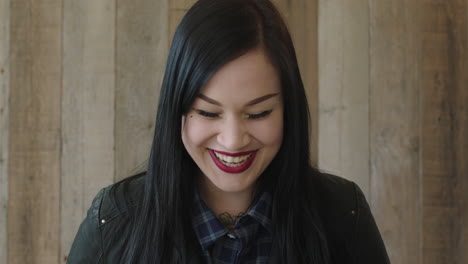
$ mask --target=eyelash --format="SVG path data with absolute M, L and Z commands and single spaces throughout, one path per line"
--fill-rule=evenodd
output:
M 250 119 L 259 119 L 267 116 L 273 111 L 271 110 L 267 110 L 269 111 L 264 111 L 260 113 L 256 114 L 247 114 L 249 120 Z M 208 112 L 201 110 L 195 110 L 197 111 L 199 115 L 209 118 L 215 118 L 219 117 L 219 114 Z
M 271 110 L 267 110 L 269 111 L 264 111 L 260 113 L 256 114 L 248 114 L 248 119 L 259 119 L 267 116 L 273 111 Z
M 201 110 L 195 110 L 197 111 L 199 115 L 210 118 L 214 118 L 219 117 L 219 114 L 208 112 Z

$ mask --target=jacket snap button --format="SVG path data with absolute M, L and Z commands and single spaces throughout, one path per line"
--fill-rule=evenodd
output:
M 105 222 L 105 219 L 102 219 L 101 222 L 103 224 L 105 224 L 106 220 Z

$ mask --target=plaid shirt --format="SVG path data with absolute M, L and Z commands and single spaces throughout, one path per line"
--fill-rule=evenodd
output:
M 271 196 L 265 191 L 249 210 L 249 211 L 237 220 L 234 226 L 234 234 L 229 233 L 228 229 L 218 220 L 200 197 L 197 191 L 193 207 L 193 225 L 203 253 L 204 263 L 213 264 L 233 264 L 237 263 L 254 264 L 259 264 L 268 263 L 272 244 L 271 237 L 271 220 L 269 216 L 271 204 Z

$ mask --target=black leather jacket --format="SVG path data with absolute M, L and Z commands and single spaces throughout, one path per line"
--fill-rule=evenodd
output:
M 337 264 L 351 263 L 356 264 L 385 264 L 390 262 L 382 239 L 363 193 L 356 184 L 339 177 L 327 174 L 322 174 L 314 178 L 314 184 L 318 199 L 317 203 L 318 211 L 321 216 L 328 240 L 332 263 Z M 67 263 L 72 264 L 92 264 L 117 263 L 122 253 L 114 239 L 121 232 L 115 233 L 116 227 L 130 228 L 123 224 L 125 211 L 120 210 L 119 199 L 111 201 L 109 194 L 112 185 L 101 190 L 94 199 L 86 217 L 79 229 L 72 246 Z M 131 202 L 135 201 L 142 193 L 144 181 L 144 177 L 140 176 L 126 182 L 125 188 L 118 188 L 116 192 L 121 192 L 127 187 Z

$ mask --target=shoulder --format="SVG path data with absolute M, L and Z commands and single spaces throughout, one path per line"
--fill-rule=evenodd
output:
M 321 212 L 330 216 L 335 215 L 351 214 L 355 213 L 362 204 L 364 198 L 361 190 L 355 183 L 351 181 L 338 176 L 321 172 L 318 172 L 311 176 L 311 187 L 315 197 L 314 197 Z
M 144 174 L 139 174 L 108 186 L 100 190 L 93 200 L 86 217 L 81 224 L 73 242 L 68 258 L 67 263 L 102 263 L 111 260 L 118 259 L 121 254 L 120 248 L 124 240 L 122 238 L 130 229 L 128 222 L 128 211 L 136 207 L 143 194 L 144 184 Z
M 323 226 L 328 242 L 333 262 L 336 263 L 389 263 L 388 256 L 382 239 L 365 196 L 357 184 L 341 177 L 325 173 L 315 172 L 311 178 L 315 205 Z
M 99 217 L 101 223 L 108 223 L 120 215 L 127 213 L 129 208 L 133 208 L 138 205 L 143 196 L 145 176 L 145 173 L 140 173 L 108 186 L 102 189 L 95 199 L 100 199 L 100 201 L 95 201 L 96 204 L 100 204 L 98 212 L 99 212 L 98 219 Z

